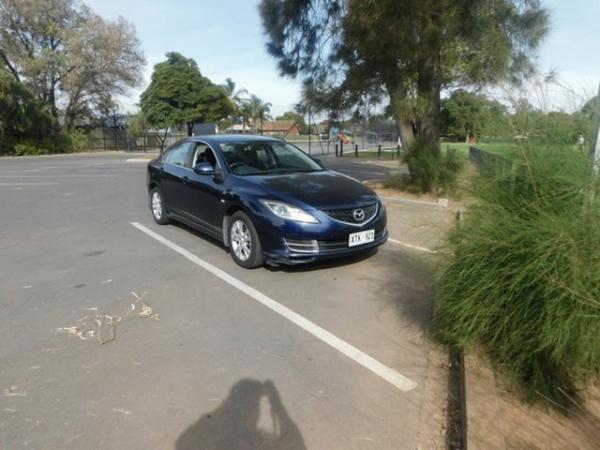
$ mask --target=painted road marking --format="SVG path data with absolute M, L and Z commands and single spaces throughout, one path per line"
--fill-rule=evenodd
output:
M 6 175 L 0 174 L 0 178 L 77 178 L 102 177 L 106 178 L 115 177 L 119 177 L 119 175 L 107 174 L 52 174 L 22 175 Z
M 400 241 L 395 239 L 389 238 L 388 237 L 388 241 L 400 245 L 405 246 L 405 247 L 429 253 L 436 253 L 435 251 L 427 248 L 418 246 Z
M 152 160 L 150 159 L 152 158 L 130 158 L 125 160 L 128 163 L 146 163 Z
M 183 256 L 212 274 L 293 323 L 332 347 L 393 385 L 403 391 L 410 391 L 416 387 L 417 383 L 402 375 L 371 357 L 355 347 L 309 320 L 227 273 L 146 227 L 136 222 L 131 222 L 132 226 Z
M 0 186 L 42 186 L 57 185 L 60 183 L 48 182 L 16 182 L 12 183 L 8 182 L 6 183 L 0 182 Z

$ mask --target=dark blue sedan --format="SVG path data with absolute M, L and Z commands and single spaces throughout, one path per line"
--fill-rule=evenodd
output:
M 383 244 L 387 239 L 386 212 L 383 204 L 374 192 L 356 180 L 329 170 L 296 147 L 284 141 L 260 136 L 215 135 L 191 137 L 172 146 L 159 157 L 149 163 L 147 184 L 149 195 L 149 204 L 155 221 L 160 225 L 175 220 L 195 228 L 219 240 L 229 249 L 235 262 L 244 268 L 254 268 L 266 263 L 274 265 L 303 263 L 354 254 Z

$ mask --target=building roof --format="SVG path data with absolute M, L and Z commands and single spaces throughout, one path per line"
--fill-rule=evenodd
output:
M 272 121 L 267 121 L 263 122 L 260 128 L 263 131 L 288 131 L 297 126 L 295 120 L 276 120 Z

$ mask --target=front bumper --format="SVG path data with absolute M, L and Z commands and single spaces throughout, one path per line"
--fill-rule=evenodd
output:
M 259 219 L 257 228 L 261 241 L 266 262 L 275 265 L 283 264 L 290 265 L 309 263 L 328 259 L 345 257 L 359 254 L 384 244 L 388 238 L 386 210 L 381 207 L 376 217 L 362 226 L 354 226 L 331 220 L 324 215 L 319 216 L 320 224 L 303 224 L 284 222 L 276 219 L 263 221 Z M 348 246 L 349 234 L 373 229 L 375 233 L 374 241 L 372 242 L 352 247 Z M 285 243 L 290 240 L 317 243 L 318 250 L 312 252 L 298 252 Z
M 385 243 L 388 238 L 388 232 L 386 228 L 375 235 L 375 241 L 354 247 L 348 247 L 347 241 L 319 241 L 319 251 L 316 253 L 300 253 L 291 251 L 287 248 L 266 252 L 264 254 L 267 263 L 275 265 L 297 265 L 337 258 L 348 257 L 362 253 L 375 248 Z M 323 246 L 323 242 L 328 243 Z

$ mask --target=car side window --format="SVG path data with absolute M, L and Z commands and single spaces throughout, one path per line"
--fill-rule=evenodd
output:
M 194 155 L 192 161 L 192 167 L 198 164 L 207 162 L 212 164 L 216 171 L 219 172 L 220 170 L 218 162 L 214 153 L 212 149 L 206 144 L 202 143 L 198 143 L 195 147 Z
M 188 142 L 186 142 L 176 146 L 169 150 L 164 159 L 165 162 L 183 167 L 186 167 L 186 164 L 190 146 Z

